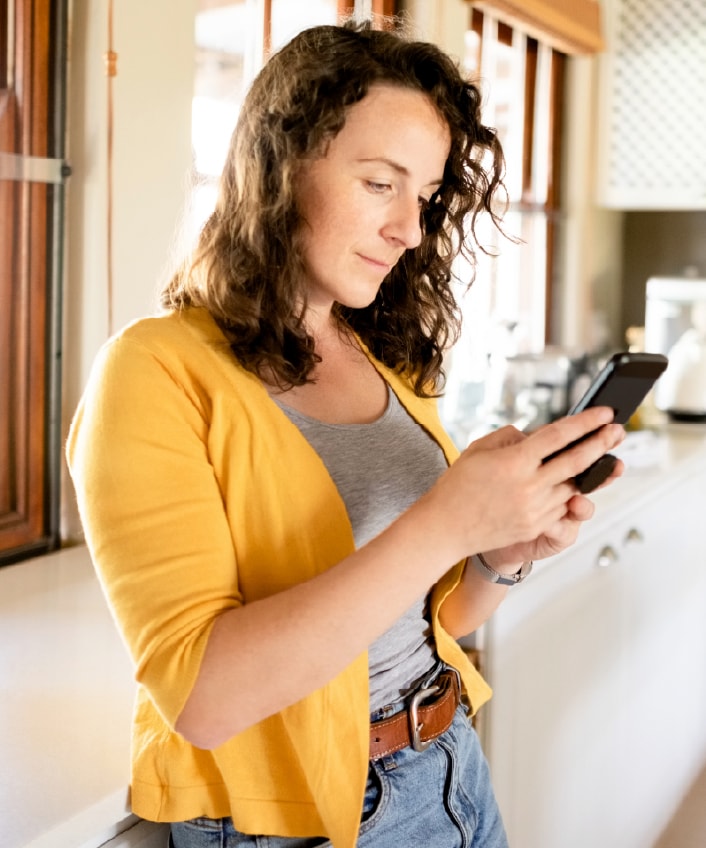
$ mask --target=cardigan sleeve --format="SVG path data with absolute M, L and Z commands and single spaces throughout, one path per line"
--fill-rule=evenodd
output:
M 209 400 L 205 394 L 177 377 L 178 370 L 138 339 L 123 336 L 108 343 L 98 356 L 70 430 L 67 455 L 88 547 L 111 609 L 133 661 L 137 681 L 144 686 L 168 725 L 173 727 L 194 684 L 213 622 L 219 614 L 242 603 L 238 585 L 234 547 L 221 493 L 208 454 Z

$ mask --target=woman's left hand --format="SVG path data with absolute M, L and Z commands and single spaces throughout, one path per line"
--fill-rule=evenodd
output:
M 487 548 L 480 551 L 491 568 L 501 574 L 508 576 L 517 573 L 522 563 L 545 558 L 560 553 L 576 541 L 582 523 L 594 515 L 594 506 L 591 500 L 581 493 L 565 479 L 557 484 L 561 495 L 560 507 L 553 514 L 557 518 L 549 520 L 536 530 L 538 536 L 495 548 Z M 491 617 L 508 590 L 508 586 L 491 582 L 475 568 L 465 568 L 463 580 L 445 599 L 440 611 L 440 619 L 447 631 L 457 639 L 472 632 Z M 512 427 L 504 427 L 468 445 L 465 454 L 519 445 L 526 440 L 547 436 L 539 430 L 532 434 L 523 433 Z M 540 458 L 535 472 L 537 476 L 546 474 L 552 463 L 561 463 L 561 474 L 566 469 L 569 475 L 578 473 L 576 465 L 568 466 L 565 459 L 582 448 L 578 446 L 544 464 L 540 456 L 552 453 L 553 447 L 539 452 Z M 599 488 L 609 485 L 624 472 L 624 463 L 618 459 L 611 474 Z M 546 428 L 566 427 L 567 422 L 560 421 Z M 570 443 L 573 439 L 567 438 L 566 443 Z M 588 462 L 596 459 L 595 454 Z
M 531 560 L 538 560 L 558 554 L 575 542 L 582 523 L 592 518 L 595 508 L 593 502 L 586 496 L 577 492 L 567 503 L 567 508 L 563 517 L 545 533 L 533 540 L 482 553 L 484 557 L 494 569 Z M 606 487 L 623 473 L 624 463 L 619 459 L 612 473 L 598 488 Z

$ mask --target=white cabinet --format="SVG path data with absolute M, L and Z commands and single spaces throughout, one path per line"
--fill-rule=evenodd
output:
M 706 470 L 702 459 L 687 476 L 653 482 L 647 477 L 635 506 L 572 550 L 541 564 L 528 582 L 512 590 L 488 626 L 486 672 L 495 693 L 484 716 L 485 742 L 497 795 L 513 848 L 646 848 L 653 844 L 706 760 L 706 570 L 703 540 L 706 523 Z
M 621 209 L 706 209 L 706 3 L 680 0 L 605 0 L 602 4 L 607 50 L 599 59 L 601 78 L 598 133 L 599 165 L 598 201 L 604 205 Z

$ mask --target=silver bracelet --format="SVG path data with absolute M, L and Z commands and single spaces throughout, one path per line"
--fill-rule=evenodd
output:
M 516 585 L 523 581 L 532 571 L 533 561 L 523 562 L 518 571 L 510 575 L 504 575 L 499 573 L 488 564 L 482 553 L 477 553 L 471 557 L 474 566 L 479 573 L 489 582 L 506 585 Z

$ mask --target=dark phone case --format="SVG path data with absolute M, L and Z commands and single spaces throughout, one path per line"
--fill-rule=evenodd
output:
M 574 482 L 580 492 L 586 494 L 592 492 L 608 478 L 614 469 L 618 459 L 613 455 L 609 453 L 604 455 L 597 460 L 584 471 L 574 477 Z
M 616 423 L 626 424 L 659 377 L 667 367 L 668 361 L 666 357 L 660 354 L 622 352 L 614 355 L 597 375 L 583 396 L 569 411 L 569 416 L 592 406 L 605 405 L 614 407 Z M 616 390 L 621 387 L 628 395 L 616 397 Z
M 568 413 L 573 414 L 595 405 L 604 405 L 613 406 L 616 414 L 615 419 L 618 423 L 625 424 L 629 419 L 667 366 L 667 358 L 660 354 L 641 354 L 619 353 L 612 357 L 596 378 L 585 394 Z M 581 493 L 588 494 L 599 486 L 610 476 L 617 462 L 617 458 L 611 454 L 605 454 L 574 478 L 574 482 Z M 615 404 L 607 403 L 605 398 L 601 397 L 603 391 L 611 382 L 611 378 L 620 379 L 622 369 L 631 371 L 631 375 L 641 381 L 633 385 L 629 404 L 620 409 L 615 408 Z M 592 435 L 588 433 L 586 436 L 547 458 L 546 461 Z

